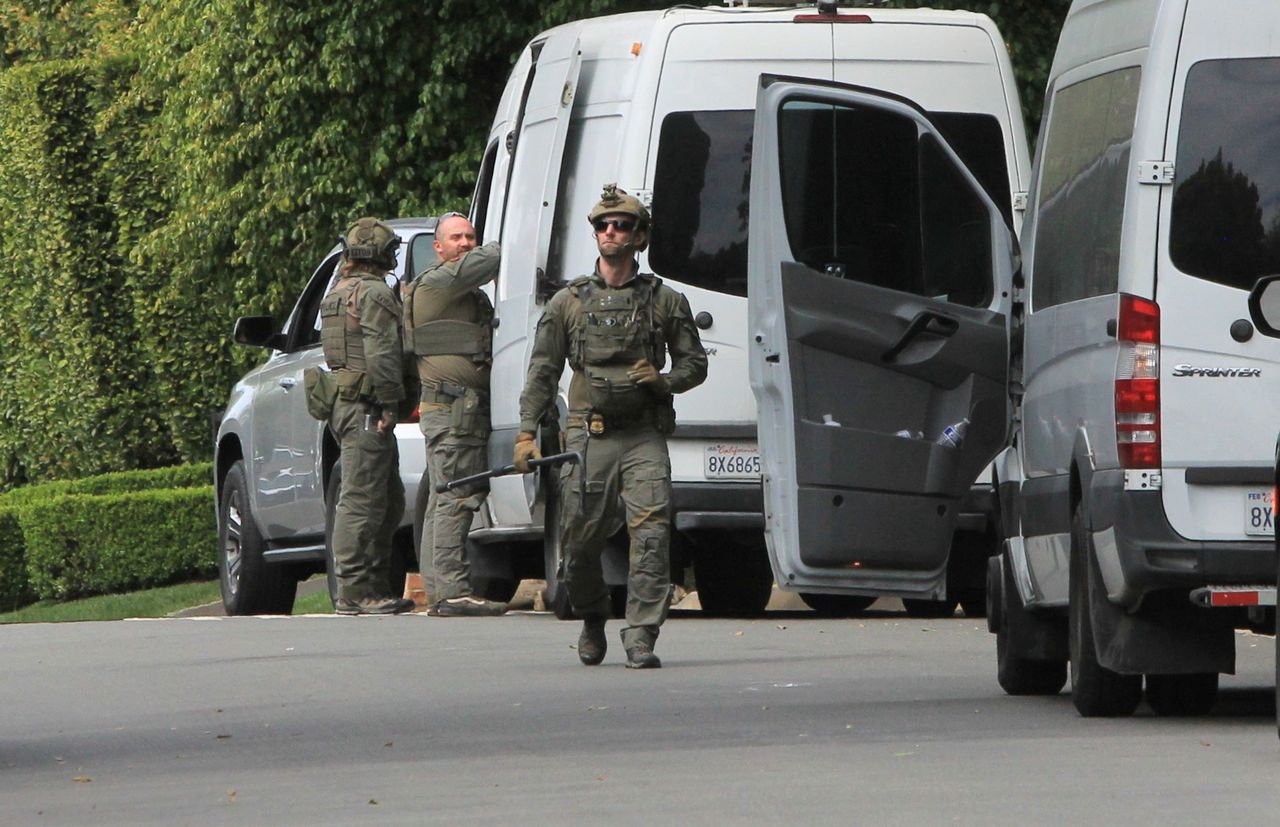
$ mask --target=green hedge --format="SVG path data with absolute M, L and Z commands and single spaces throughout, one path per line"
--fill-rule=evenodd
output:
M 0 495 L 0 507 L 18 505 L 36 500 L 49 499 L 59 495 L 95 495 L 118 494 L 156 489 L 193 488 L 212 484 L 213 477 L 212 462 L 203 462 L 164 468 L 115 472 L 74 480 L 65 480 L 37 485 L 23 486 Z
M 10 611 L 38 597 L 59 596 L 56 586 L 33 591 L 28 533 L 33 530 L 45 539 L 40 565 L 44 573 L 36 578 L 43 584 L 60 583 L 58 547 L 68 560 L 83 555 L 84 539 L 94 548 L 92 537 L 72 538 L 60 547 L 53 542 L 58 533 L 45 526 L 62 524 L 73 515 L 84 512 L 86 500 L 101 510 L 87 525 L 104 536 L 115 533 L 110 521 L 127 519 L 123 526 L 167 524 L 170 519 L 165 509 L 156 510 L 154 497 L 126 506 L 119 504 L 138 497 L 140 492 L 163 495 L 182 494 L 182 514 L 187 514 L 187 502 L 197 490 L 200 503 L 190 527 L 191 537 L 207 546 L 213 544 L 212 463 L 200 463 L 159 469 L 110 473 L 87 478 L 21 487 L 0 495 L 0 611 Z M 167 553 L 168 545 L 151 545 L 150 528 L 137 535 L 135 552 L 141 559 Z M 176 572 L 167 579 L 189 573 L 210 571 L 212 557 L 192 570 L 183 551 L 170 566 Z M 158 538 L 163 540 L 170 535 L 162 533 Z
M 216 533 L 212 485 L 196 488 L 142 491 L 108 495 L 66 494 L 29 502 L 17 508 L 26 549 L 27 569 L 31 588 L 40 599 L 65 599 L 163 585 L 186 577 L 211 575 L 216 569 Z
M 26 567 L 25 550 L 17 509 L 11 506 L 0 505 L 0 612 L 12 611 L 28 602 L 32 599 Z

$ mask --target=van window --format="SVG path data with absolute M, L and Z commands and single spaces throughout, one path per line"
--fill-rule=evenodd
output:
M 481 169 L 474 192 L 472 210 L 476 235 L 482 242 L 495 239 L 486 239 L 485 232 L 488 222 L 488 216 L 498 149 L 496 140 L 487 150 L 482 163 Z
M 653 187 L 654 227 L 648 262 L 657 274 L 682 283 L 737 296 L 746 296 L 747 235 L 751 156 L 754 112 L 749 110 L 671 112 L 662 121 Z M 1010 223 L 1011 207 L 1004 137 L 1000 122 L 992 115 L 958 112 L 930 113 L 930 118 L 971 170 Z
M 794 259 L 821 273 L 970 306 L 983 306 L 990 302 L 991 213 L 932 134 L 922 133 L 913 119 L 879 110 L 794 100 L 784 103 L 779 115 L 782 193 L 787 233 Z
M 748 206 L 754 114 L 751 110 L 672 112 L 662 120 L 653 191 L 654 224 L 649 255 L 649 265 L 660 275 L 685 284 L 738 296 L 746 296 Z
M 1275 152 L 1276 137 L 1280 132 L 1280 57 L 1203 61 L 1192 66 L 1186 79 L 1176 160 L 1169 249 L 1173 264 L 1184 273 L 1239 289 L 1250 290 L 1258 276 L 1280 272 L 1280 155 Z
M 1052 98 L 1041 169 L 1036 219 L 1032 302 L 1034 310 L 1115 291 L 1117 287 L 1123 206 L 1141 70 L 1135 67 L 1110 72 L 1057 90 Z

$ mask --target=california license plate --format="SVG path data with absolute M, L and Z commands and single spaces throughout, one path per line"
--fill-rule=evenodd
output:
M 738 443 L 719 443 L 706 446 L 704 453 L 704 474 L 707 479 L 758 479 L 761 475 L 761 461 L 758 445 Z
M 1259 489 L 1245 492 L 1244 524 L 1246 535 L 1263 536 L 1274 536 L 1275 531 L 1274 522 L 1274 512 L 1273 491 L 1269 489 Z

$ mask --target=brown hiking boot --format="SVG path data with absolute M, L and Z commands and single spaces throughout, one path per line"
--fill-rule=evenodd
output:
M 428 615 L 435 617 L 470 617 L 499 616 L 505 614 L 508 608 L 506 603 L 491 601 L 471 595 L 461 597 L 451 598 L 436 602 L 432 608 L 428 610 Z
M 578 641 L 578 653 L 580 660 L 584 665 L 591 666 L 600 664 L 604 659 L 607 648 L 607 641 L 605 633 L 605 618 L 601 617 L 585 618 L 583 628 Z
M 653 651 L 651 645 L 641 642 L 627 649 L 627 660 L 626 667 L 630 669 L 652 669 L 661 668 L 661 661 Z

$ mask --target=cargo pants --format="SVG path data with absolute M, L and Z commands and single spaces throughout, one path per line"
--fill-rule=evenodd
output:
M 630 542 L 625 625 L 621 634 L 625 649 L 643 642 L 653 647 L 670 606 L 671 588 L 669 548 L 671 484 L 670 461 L 665 437 L 649 424 L 614 430 L 590 438 L 583 427 L 571 425 L 567 430 L 567 450 L 584 452 L 584 466 L 565 465 L 560 478 L 562 545 L 565 567 L 565 582 L 572 607 L 581 616 L 610 616 L 611 603 L 600 560 L 610 532 L 624 516 Z
M 424 578 L 424 587 L 433 602 L 471 595 L 470 569 L 465 550 L 466 539 L 475 514 L 482 506 L 488 494 L 488 482 L 439 493 L 434 490 L 437 484 L 487 470 L 487 439 L 481 436 L 456 434 L 450 406 L 441 404 L 422 404 L 419 425 L 425 438 L 428 473 L 431 489 L 423 520 L 418 561 Z
M 389 578 L 393 535 L 404 513 L 404 491 L 399 472 L 398 447 L 394 434 L 381 435 L 376 431 L 379 407 L 366 402 L 339 400 L 335 402 L 329 425 L 341 449 L 342 477 L 332 532 L 332 545 L 339 598 L 354 601 L 400 595 L 399 586 L 393 594 Z M 372 428 L 364 430 L 365 415 L 372 416 Z

